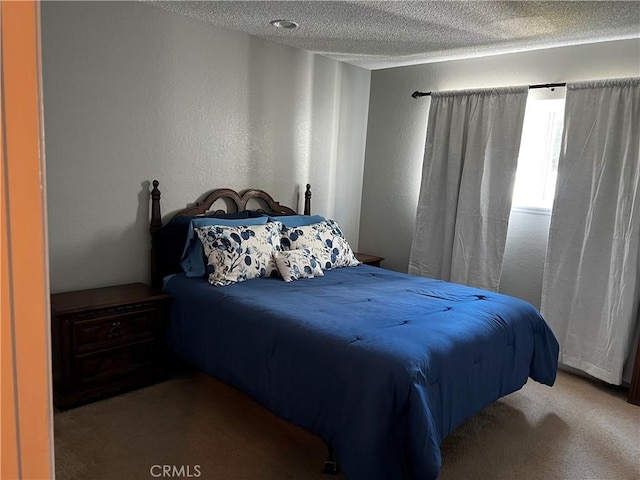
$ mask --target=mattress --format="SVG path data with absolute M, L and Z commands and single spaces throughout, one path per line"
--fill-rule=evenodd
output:
M 223 287 L 213 287 L 202 278 L 186 278 L 182 273 L 165 278 L 165 291 L 173 295 L 172 313 L 168 331 L 169 348 L 207 373 L 246 392 L 272 412 L 322 437 L 334 450 L 348 479 L 436 479 L 441 468 L 440 443 L 453 429 L 497 399 L 521 388 L 529 378 L 548 385 L 555 383 L 559 343 L 535 307 L 517 298 L 450 283 L 362 265 L 326 271 L 324 276 L 287 283 L 278 278 L 262 278 Z

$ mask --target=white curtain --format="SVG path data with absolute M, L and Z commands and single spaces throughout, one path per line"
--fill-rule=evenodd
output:
M 505 246 L 511 202 L 528 88 L 524 87 L 461 92 L 441 92 L 432 94 L 427 130 L 427 136 L 421 186 L 409 266 L 410 273 L 493 290 L 498 289 Z
M 640 79 L 593 82 L 567 85 L 564 131 L 543 281 L 542 312 L 561 344 L 560 362 L 612 384 L 620 384 L 624 364 L 630 350 L 634 327 L 637 321 L 640 296 Z

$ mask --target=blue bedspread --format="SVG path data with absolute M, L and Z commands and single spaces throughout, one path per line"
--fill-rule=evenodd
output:
M 213 287 L 204 280 L 175 275 L 165 283 L 165 290 L 174 296 L 169 333 L 170 348 L 208 373 L 243 390 L 278 415 L 314 432 L 333 446 L 348 480 L 436 479 L 441 466 L 440 443 L 455 428 L 495 400 L 524 386 L 528 377 L 551 386 L 556 376 L 558 349 L 556 339 L 535 308 L 518 298 L 363 265 L 326 271 L 325 276 L 288 283 L 276 278 L 264 278 L 224 287 Z

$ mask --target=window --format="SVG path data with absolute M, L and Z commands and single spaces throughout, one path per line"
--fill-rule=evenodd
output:
M 512 207 L 548 210 L 552 208 L 555 191 L 558 161 L 561 145 L 564 114 L 564 87 L 553 91 L 544 89 L 530 91 L 527 102 L 521 143 L 513 195 Z

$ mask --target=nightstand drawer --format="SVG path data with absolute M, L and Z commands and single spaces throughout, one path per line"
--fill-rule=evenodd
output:
M 72 361 L 72 388 L 86 388 L 107 385 L 116 382 L 122 382 L 131 376 L 152 371 L 157 360 L 157 342 L 151 340 L 114 349 L 94 353 L 75 356 Z
M 72 331 L 72 350 L 74 354 L 87 352 L 109 347 L 133 342 L 154 337 L 154 323 L 157 313 L 154 307 L 127 313 L 73 322 L 71 327 Z

